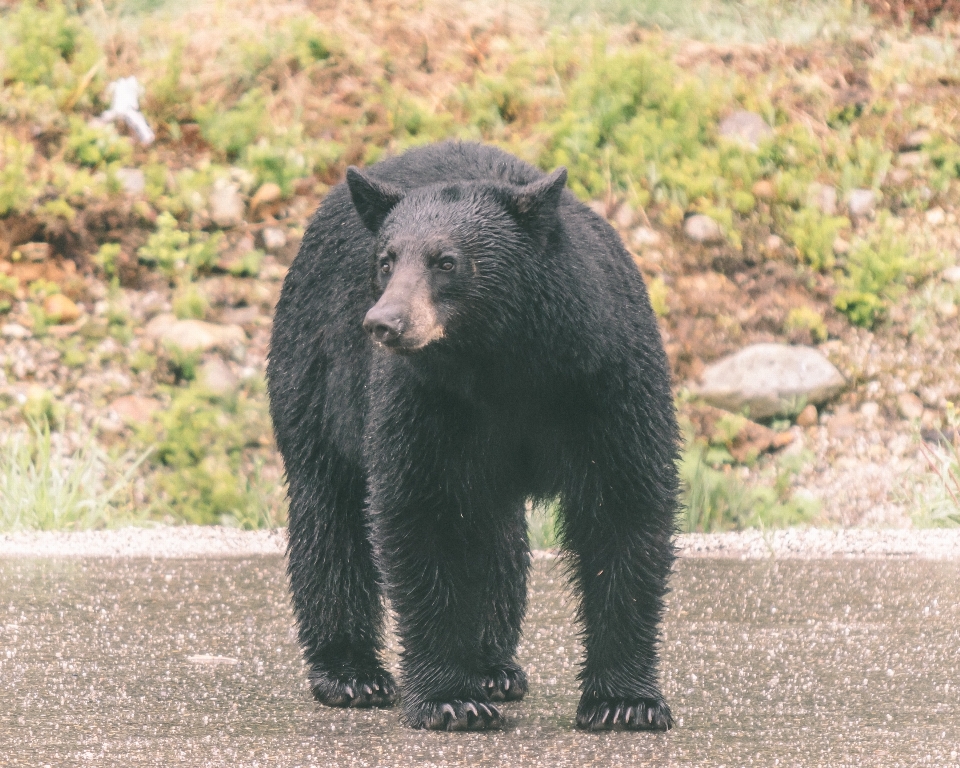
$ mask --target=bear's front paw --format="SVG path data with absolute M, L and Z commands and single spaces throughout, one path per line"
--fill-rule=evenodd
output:
M 665 731 L 673 727 L 674 723 L 668 705 L 661 699 L 644 698 L 638 699 L 600 699 L 592 698 L 587 702 L 581 700 L 577 713 L 576 723 L 578 728 L 595 731 L 620 730 L 638 730 Z
M 482 685 L 490 700 L 495 701 L 516 701 L 522 699 L 528 691 L 528 683 L 525 673 L 519 667 L 511 665 L 493 671 L 482 679 Z
M 461 731 L 496 730 L 504 727 L 505 721 L 500 711 L 494 705 L 473 700 L 454 700 L 446 702 L 432 701 L 424 702 L 411 719 L 413 727 L 434 730 Z
M 379 669 L 371 673 L 360 673 L 353 675 L 334 675 L 321 670 L 312 670 L 308 676 L 313 695 L 320 702 L 328 706 L 365 708 L 370 707 L 388 707 L 393 705 L 397 696 L 397 687 L 391 674 L 385 670 Z

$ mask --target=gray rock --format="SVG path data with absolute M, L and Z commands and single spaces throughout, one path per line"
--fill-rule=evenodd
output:
M 200 369 L 198 378 L 200 383 L 215 394 L 224 394 L 235 389 L 238 380 L 227 364 L 218 356 L 212 356 L 204 361 Z
M 855 219 L 872 218 L 876 210 L 877 200 L 876 195 L 872 189 L 854 189 L 849 193 L 847 202 L 850 216 Z
M 236 325 L 221 325 L 192 319 L 180 320 L 170 314 L 162 314 L 154 318 L 147 324 L 145 331 L 147 336 L 158 340 L 168 346 L 175 346 L 185 351 L 206 351 L 218 349 L 230 352 L 246 343 L 246 336 L 242 328 Z
M 225 229 L 243 224 L 245 210 L 244 201 L 238 184 L 229 182 L 223 178 L 215 182 L 208 201 L 211 220 L 219 227 Z
M 269 252 L 273 252 L 281 249 L 286 246 L 287 240 L 286 234 L 284 229 L 279 227 L 265 227 L 262 232 L 262 237 L 264 249 Z
M 832 399 L 844 389 L 846 382 L 838 370 L 815 348 L 774 344 L 756 344 L 745 348 L 708 366 L 701 377 L 700 396 L 710 404 L 731 411 L 746 411 L 751 419 L 794 415 L 807 403 L 818 405 Z
M 687 237 L 694 241 L 708 245 L 722 243 L 724 239 L 723 233 L 718 223 L 711 218 L 703 214 L 695 214 L 687 218 L 684 223 L 683 229 Z
M 773 130 L 760 115 L 746 110 L 741 110 L 731 114 L 720 123 L 718 130 L 720 136 L 752 149 L 757 149 L 762 140 L 773 135 Z
M 121 183 L 126 193 L 132 196 L 138 196 L 144 193 L 145 189 L 145 174 L 141 169 L 131 168 L 121 168 L 116 171 L 116 177 Z

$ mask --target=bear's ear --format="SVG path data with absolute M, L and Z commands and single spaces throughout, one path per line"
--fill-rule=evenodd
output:
M 362 221 L 371 232 L 377 233 L 386 218 L 394 206 L 403 199 L 404 194 L 402 190 L 387 183 L 377 181 L 365 175 L 353 165 L 347 169 L 346 178 L 354 205 Z
M 567 179 L 567 169 L 561 166 L 544 178 L 516 189 L 511 202 L 514 213 L 521 219 L 536 219 L 552 215 L 558 207 L 561 195 Z

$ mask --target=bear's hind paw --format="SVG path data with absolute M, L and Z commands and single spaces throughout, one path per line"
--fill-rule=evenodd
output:
M 434 730 L 461 731 L 497 730 L 504 727 L 506 721 L 498 708 L 490 704 L 473 700 L 453 700 L 448 702 L 428 701 L 422 704 L 412 721 L 413 727 Z
M 337 676 L 323 671 L 313 670 L 308 677 L 313 695 L 321 703 L 329 706 L 362 708 L 375 707 L 389 707 L 395 703 L 397 696 L 397 687 L 391 674 L 385 670 L 381 669 L 369 674 L 358 674 L 351 676 Z
M 523 670 L 515 666 L 507 666 L 493 671 L 482 680 L 482 685 L 490 700 L 495 701 L 517 701 L 523 698 L 528 691 L 528 684 L 526 676 Z
M 629 730 L 667 731 L 674 726 L 673 719 L 668 706 L 662 699 L 605 699 L 593 700 L 586 704 L 582 702 L 578 709 L 576 723 L 578 728 L 594 731 Z

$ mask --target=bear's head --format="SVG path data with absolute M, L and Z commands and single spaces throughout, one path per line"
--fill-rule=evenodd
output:
M 346 180 L 358 215 L 376 239 L 371 261 L 375 301 L 363 320 L 363 327 L 375 342 L 398 353 L 414 353 L 442 339 L 462 337 L 470 324 L 486 326 L 465 335 L 477 339 L 476 331 L 488 335 L 513 308 L 505 303 L 518 300 L 517 283 L 536 273 L 552 231 L 556 229 L 558 207 L 567 174 L 565 167 L 528 185 L 517 186 L 493 180 L 459 181 L 404 190 L 349 167 Z

